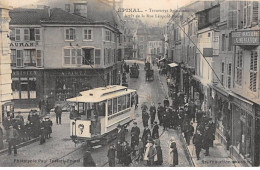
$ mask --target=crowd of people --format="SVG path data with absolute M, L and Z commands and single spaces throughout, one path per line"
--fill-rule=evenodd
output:
M 33 138 L 41 137 L 40 140 L 40 144 L 44 143 L 46 139 L 50 138 L 50 134 L 52 133 L 52 122 L 49 117 L 40 117 L 40 116 L 37 112 L 37 110 L 31 110 L 29 113 L 26 122 L 23 116 L 19 111 L 16 116 L 12 113 L 8 112 L 7 113 L 3 120 L 3 126 L 6 133 L 6 134 L 5 138 L 8 143 L 8 153 L 11 154 L 13 149 L 14 151 L 14 155 L 18 154 L 17 153 L 17 146 L 19 143 L 27 141 Z M 4 149 L 4 135 L 3 130 L 0 126 L 0 149 Z

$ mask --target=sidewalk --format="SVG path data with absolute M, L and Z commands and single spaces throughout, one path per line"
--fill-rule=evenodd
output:
M 187 149 L 187 156 L 193 163 L 195 167 L 240 167 L 241 165 L 235 161 L 231 159 L 231 158 L 227 150 L 225 150 L 224 146 L 216 139 L 214 142 L 214 147 L 209 149 L 210 156 L 205 156 L 205 150 L 202 149 L 201 153 L 200 154 L 200 160 L 197 160 L 195 150 L 194 144 L 193 146 L 192 142 L 192 138 L 189 146 L 188 147 L 184 138 L 184 134 L 183 133 L 179 135 L 180 139 L 186 147 L 183 148 Z M 166 77 L 162 76 L 159 76 L 159 80 L 167 96 L 168 96 L 168 88 L 167 84 Z M 194 129 L 196 129 L 197 123 L 193 123 Z M 172 103 L 172 100 L 169 98 L 170 103 Z

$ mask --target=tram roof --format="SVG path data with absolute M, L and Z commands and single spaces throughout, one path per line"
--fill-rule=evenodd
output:
M 120 96 L 131 93 L 136 91 L 137 90 L 129 89 L 127 87 L 116 85 L 111 85 L 113 86 L 102 87 L 89 90 L 80 92 L 81 96 L 78 96 L 73 98 L 67 99 L 67 101 L 74 102 L 85 102 L 94 103 L 103 101 L 109 99 L 114 98 L 118 96 Z

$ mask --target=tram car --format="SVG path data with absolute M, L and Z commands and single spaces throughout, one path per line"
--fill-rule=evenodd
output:
M 103 87 L 93 89 L 86 91 L 80 92 L 80 95 L 76 97 L 68 99 L 67 100 L 72 106 L 70 117 L 70 136 L 74 143 L 85 142 L 90 142 L 94 140 L 102 140 L 104 144 L 114 139 L 117 133 L 117 129 L 118 124 L 122 125 L 125 127 L 135 118 L 134 113 L 134 109 L 131 105 L 131 100 L 136 90 L 128 89 L 127 87 L 116 85 L 111 86 Z

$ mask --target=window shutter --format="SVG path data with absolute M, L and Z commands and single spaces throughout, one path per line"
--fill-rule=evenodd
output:
M 258 21 L 258 16 L 259 4 L 258 3 L 260 2 L 256 1 L 253 1 L 253 5 L 252 18 L 252 26 L 253 26 L 257 25 Z
M 229 11 L 228 14 L 228 28 L 231 29 L 237 29 L 238 25 L 238 12 L 236 11 Z

